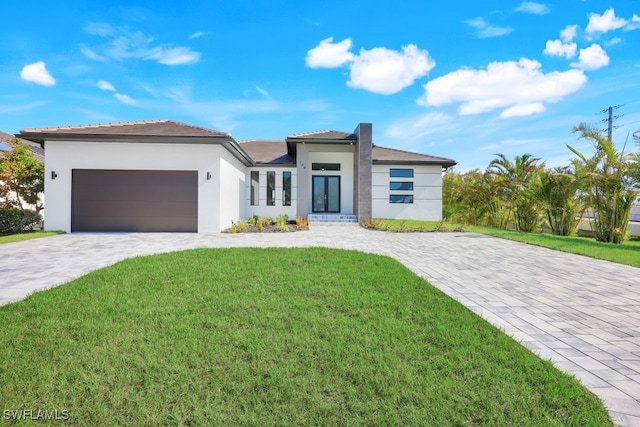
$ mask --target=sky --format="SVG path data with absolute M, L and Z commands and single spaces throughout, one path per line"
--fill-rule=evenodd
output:
M 529 152 L 552 166 L 566 165 L 572 157 L 567 144 L 589 154 L 592 147 L 571 130 L 582 122 L 605 130 L 608 106 L 614 107 L 613 140 L 620 149 L 637 150 L 632 134 L 640 129 L 640 0 L 474 1 L 401 0 L 396 2 L 339 0 L 307 1 L 260 0 L 208 1 L 44 1 L 36 0 L 3 4 L 4 24 L 0 29 L 0 130 L 12 134 L 26 128 L 169 119 L 230 133 L 238 141 L 250 139 L 283 139 L 292 134 L 321 130 L 353 131 L 359 122 L 373 123 L 374 144 L 455 159 L 457 171 L 485 168 L 498 152 L 510 158 Z

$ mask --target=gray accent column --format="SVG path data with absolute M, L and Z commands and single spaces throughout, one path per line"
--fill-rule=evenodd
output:
M 372 219 L 372 123 L 360 123 L 355 130 L 354 133 L 357 137 L 356 151 L 354 157 L 354 173 L 355 177 L 354 202 L 354 212 L 357 216 L 358 222 L 362 223 L 364 221 Z

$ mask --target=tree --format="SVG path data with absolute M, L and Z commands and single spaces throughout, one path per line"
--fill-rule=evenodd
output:
M 496 153 L 497 158 L 492 160 L 489 164 L 487 171 L 495 176 L 502 187 L 504 192 L 505 200 L 513 206 L 515 215 L 516 229 L 524 231 L 532 231 L 538 226 L 539 220 L 538 204 L 531 187 L 531 181 L 537 172 L 544 164 L 538 165 L 539 158 L 534 157 L 528 153 L 521 156 L 516 156 L 514 162 L 510 161 L 504 154 Z
M 581 183 L 574 171 L 571 167 L 558 167 L 551 169 L 541 169 L 533 178 L 531 182 L 534 194 L 544 207 L 547 221 L 550 228 L 553 234 L 567 236 L 575 232 L 584 212 L 584 204 L 580 196 L 580 191 Z
M 11 150 L 0 153 L 0 207 L 7 209 L 16 209 L 22 212 L 22 220 L 10 231 L 15 233 L 37 220 L 41 211 L 44 207 L 41 201 L 41 196 L 44 191 L 44 165 L 37 161 L 27 145 L 18 138 L 13 138 L 6 143 L 11 147 Z
M 588 157 L 571 146 L 567 146 L 577 157 L 573 162 L 577 174 L 584 181 L 585 189 L 594 217 L 592 225 L 597 241 L 621 244 L 626 236 L 632 203 L 639 194 L 638 183 L 633 177 L 633 171 L 638 169 L 638 160 L 637 156 L 618 151 L 612 141 L 604 137 L 598 130 L 582 123 L 572 129 L 575 133 L 580 133 L 580 137 L 591 142 L 596 150 L 592 157 Z

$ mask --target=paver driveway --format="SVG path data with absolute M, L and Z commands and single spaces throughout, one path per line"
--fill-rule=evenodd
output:
M 605 402 L 616 422 L 626 426 L 640 426 L 640 337 L 640 269 L 470 233 L 408 233 L 402 234 L 368 231 L 356 226 L 315 225 L 307 232 L 276 234 L 201 235 L 195 234 L 72 234 L 0 245 L 0 305 L 23 297 L 35 290 L 57 285 L 95 269 L 132 256 L 199 247 L 292 246 L 321 246 L 361 250 L 395 257 L 413 271 L 494 324 L 543 357 L 552 360 L 560 369 L 574 374 Z

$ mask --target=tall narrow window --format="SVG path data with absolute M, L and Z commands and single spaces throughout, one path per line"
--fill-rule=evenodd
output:
M 270 206 L 274 206 L 275 204 L 275 172 L 273 171 L 268 171 L 267 174 L 267 205 Z
M 250 201 L 252 206 L 257 206 L 259 203 L 259 171 L 251 171 L 251 199 Z
M 283 206 L 291 206 L 291 192 L 292 186 L 291 171 L 283 171 L 283 180 L 282 184 L 283 190 L 283 197 L 282 195 Z

